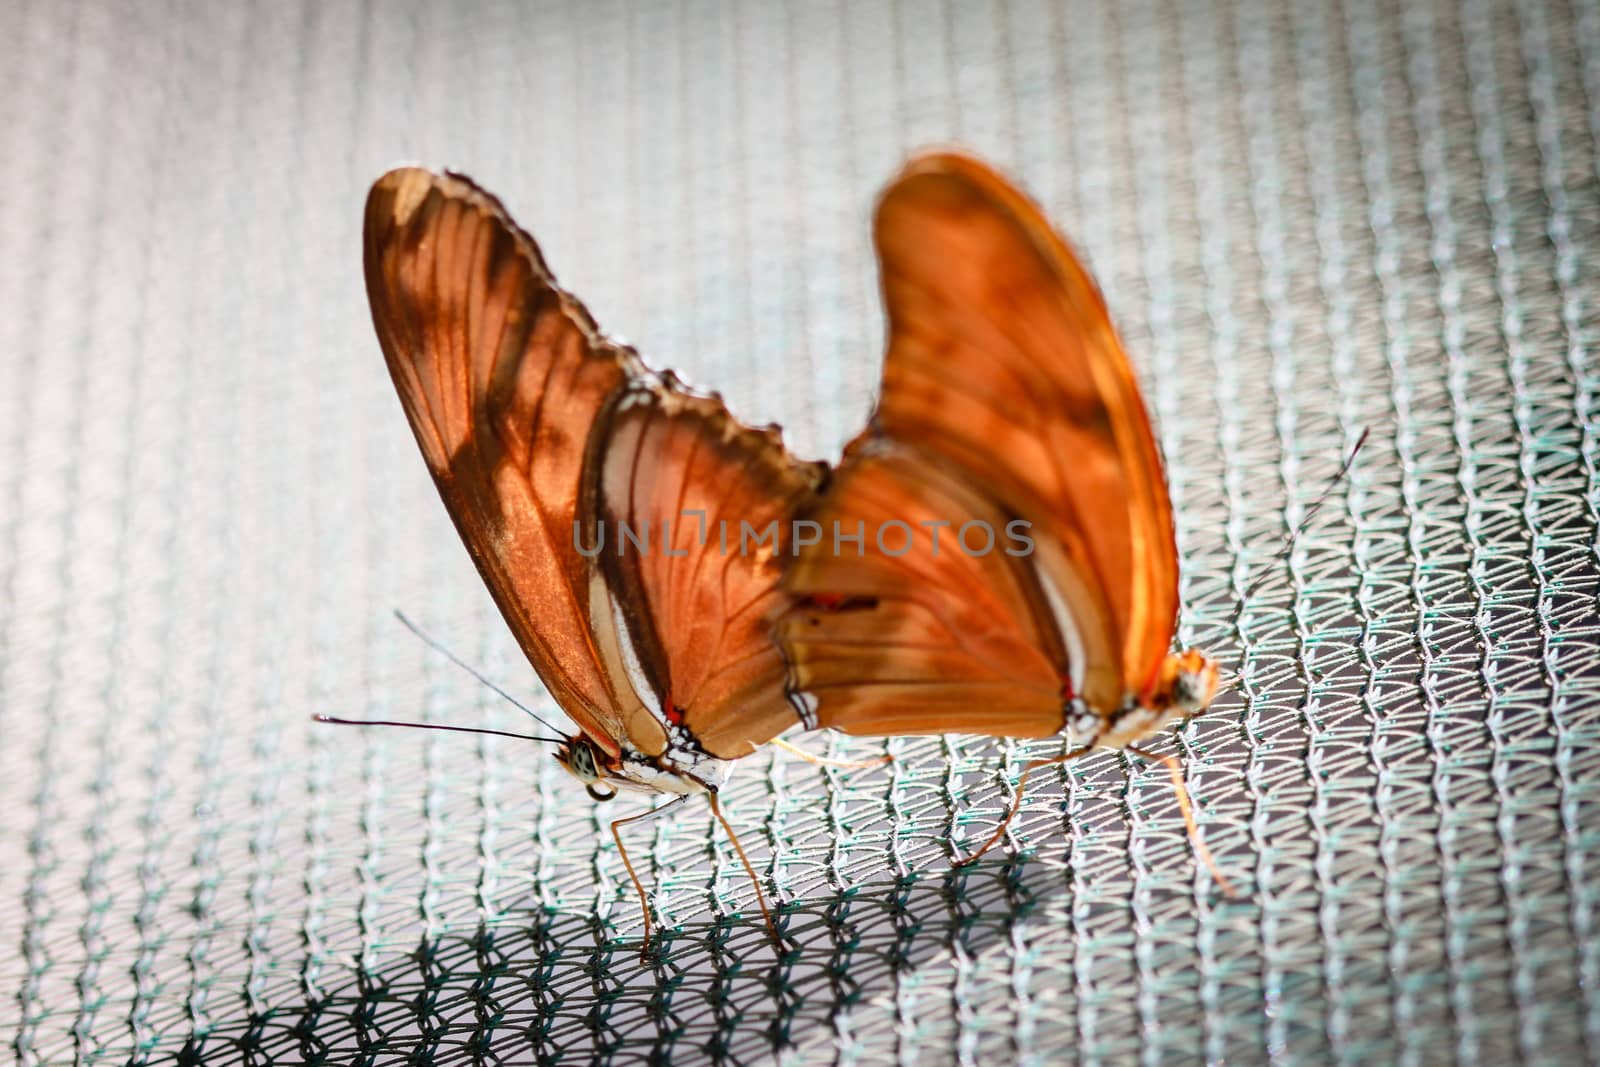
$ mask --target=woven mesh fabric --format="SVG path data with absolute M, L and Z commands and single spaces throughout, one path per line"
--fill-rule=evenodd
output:
M 1569 1063 L 1600 1058 L 1600 704 L 1596 316 L 1600 292 L 1600 8 L 1578 1 L 914 2 L 100 3 L 0 2 L 0 308 L 0 1036 L 19 1062 L 894 1062 Z M 1167 457 L 1183 562 L 1181 636 L 1242 674 L 1212 712 L 1155 745 L 1183 757 L 1205 835 L 1237 895 L 1198 870 L 1163 767 L 1104 753 L 1037 777 L 1004 848 L 962 873 L 947 861 L 989 834 L 1023 758 L 1060 749 L 971 738 L 802 742 L 820 753 L 896 756 L 883 770 L 839 773 L 767 751 L 743 760 L 725 799 L 795 946 L 777 960 L 745 879 L 703 805 L 687 805 L 632 833 L 664 929 L 657 958 L 639 962 L 640 914 L 604 822 L 639 805 L 594 806 L 540 749 L 507 740 L 314 726 L 313 711 L 515 728 L 520 716 L 392 622 L 398 606 L 546 713 L 554 707 L 505 632 L 437 500 L 382 367 L 359 276 L 359 212 L 368 182 L 401 159 L 458 167 L 500 194 L 607 329 L 697 384 L 720 387 L 748 421 L 782 420 L 802 454 L 830 457 L 863 420 L 879 370 L 881 329 L 867 227 L 872 194 L 915 145 L 962 141 L 1019 176 L 1093 262 L 1136 361 Z M 1366 427 L 1361 457 L 1284 561 L 1282 541 Z

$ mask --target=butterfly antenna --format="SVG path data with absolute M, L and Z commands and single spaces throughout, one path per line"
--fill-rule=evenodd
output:
M 547 737 L 483 728 L 454 726 L 421 722 L 378 720 L 355 720 L 318 713 L 312 716 L 313 720 L 322 723 L 355 726 L 378 726 L 411 728 L 490 735 L 542 742 L 560 744 L 566 743 L 566 737 Z
M 1280 563 L 1291 555 L 1298 540 L 1341 482 L 1346 478 L 1371 431 L 1369 426 L 1363 430 L 1356 443 L 1342 463 L 1339 469 L 1306 511 L 1298 525 L 1286 536 L 1284 546 L 1273 560 L 1274 564 Z M 1243 600 L 1248 602 L 1272 576 L 1270 568 L 1246 589 Z
M 478 670 L 457 656 L 439 641 L 424 631 L 400 610 L 396 609 L 393 613 L 401 623 L 429 647 L 439 653 L 547 729 L 559 734 L 561 730 L 544 719 Z

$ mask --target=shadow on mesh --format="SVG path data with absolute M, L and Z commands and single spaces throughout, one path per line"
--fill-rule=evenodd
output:
M 191 1042 L 181 1059 L 194 1063 L 234 1055 L 251 1062 L 381 1055 L 428 1063 L 643 1059 L 658 1063 L 705 1055 L 716 1062 L 746 1062 L 795 1045 L 827 1043 L 831 1019 L 867 998 L 881 998 L 895 988 L 899 977 L 959 950 L 972 956 L 1003 947 L 1015 928 L 1064 887 L 1061 866 L 1031 859 L 1001 858 L 967 872 L 925 871 L 784 904 L 781 922 L 789 948 L 781 962 L 758 914 L 737 914 L 667 929 L 646 963 L 640 963 L 638 938 L 616 939 L 611 924 L 589 917 L 545 911 L 520 912 L 524 919 L 425 939 L 410 953 L 356 976 L 317 1002 L 279 1008 L 215 1028 L 202 1042 Z

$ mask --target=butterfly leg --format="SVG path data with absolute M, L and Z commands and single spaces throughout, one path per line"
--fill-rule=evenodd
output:
M 1232 898 L 1237 896 L 1236 890 L 1220 870 L 1202 836 L 1194 814 L 1192 802 L 1184 780 L 1181 763 L 1172 755 L 1161 755 L 1129 745 L 1124 751 L 1146 759 L 1163 763 L 1168 769 L 1182 816 L 1191 842 L 1198 857 L 1214 878 L 1226 896 Z
M 846 770 L 863 769 L 884 765 L 892 761 L 892 756 L 885 754 L 872 759 L 849 761 L 832 759 L 815 755 L 781 739 L 773 739 L 770 743 L 805 761 L 818 766 L 829 767 Z
M 712 812 L 727 834 L 755 890 L 758 904 L 774 944 L 781 958 L 784 948 L 782 938 L 769 909 L 758 877 L 733 829 L 723 813 L 716 792 L 711 790 L 707 795 Z
M 639 897 L 643 918 L 643 943 L 641 949 L 642 959 L 648 952 L 652 928 L 649 899 L 632 863 L 620 833 L 620 828 L 625 825 L 649 820 L 687 799 L 688 794 L 680 794 L 667 803 L 635 815 L 610 822 L 610 830 L 630 879 Z
M 1049 766 L 1065 763 L 1091 751 L 1092 746 L 1083 746 L 1056 757 L 1033 761 L 1026 766 L 1020 775 L 1016 784 L 1014 798 L 1007 814 L 993 834 L 979 849 L 967 856 L 953 862 L 953 867 L 965 867 L 975 862 L 999 842 L 1020 809 L 1024 789 L 1029 776 L 1033 771 Z

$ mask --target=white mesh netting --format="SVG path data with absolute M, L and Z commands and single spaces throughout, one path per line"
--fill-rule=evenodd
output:
M 0 159 L 0 846 L 0 1035 L 21 1062 L 524 1061 L 1065 1062 L 1569 1063 L 1600 1056 L 1595 814 L 1600 795 L 1595 339 L 1600 255 L 1600 10 L 1581 2 L 993 3 L 100 3 L 0 2 Z M 400 159 L 458 167 L 501 195 L 606 328 L 697 384 L 720 387 L 748 421 L 781 420 L 803 454 L 832 456 L 869 410 L 882 335 L 866 224 L 873 194 L 911 147 L 954 139 L 1018 174 L 1093 262 L 1139 367 L 1166 452 L 1184 562 L 1182 636 L 1243 673 L 1242 687 L 1158 748 L 1183 755 L 1207 840 L 1241 892 L 1230 900 L 1196 867 L 1163 768 L 1107 754 L 1041 776 L 1005 849 L 961 873 L 947 859 L 989 832 L 1024 749 L 973 738 L 895 742 L 890 768 L 839 774 L 765 752 L 744 761 L 726 798 L 796 947 L 778 963 L 731 852 L 698 806 L 638 831 L 667 939 L 655 963 L 638 962 L 639 913 L 598 810 L 543 752 L 506 740 L 315 727 L 313 711 L 512 727 L 518 714 L 426 650 L 388 614 L 402 607 L 499 680 L 552 707 L 499 621 L 435 496 L 386 377 L 361 288 L 358 230 L 366 184 Z M 1365 427 L 1372 435 L 1353 471 L 1283 563 L 1281 541 Z M 863 756 L 871 743 L 808 742 Z

